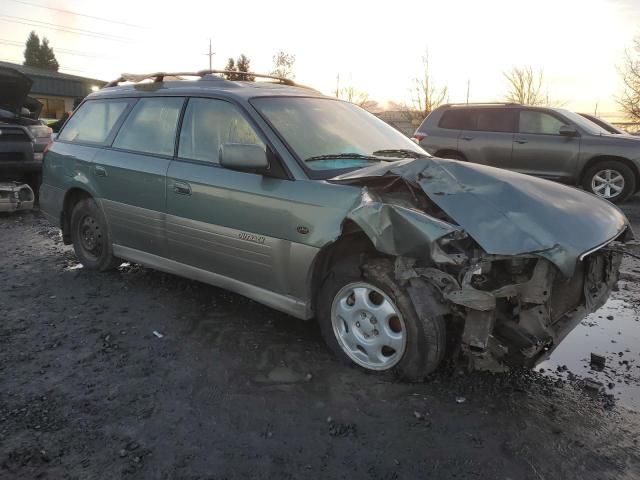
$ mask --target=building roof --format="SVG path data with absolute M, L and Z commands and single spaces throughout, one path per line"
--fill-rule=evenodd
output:
M 6 62 L 0 61 L 0 66 L 5 67 L 12 68 L 24 74 L 33 80 L 33 84 L 30 95 L 34 96 L 41 95 L 46 95 L 77 98 L 82 98 L 91 93 L 93 86 L 101 87 L 107 83 L 104 81 L 43 69 Z

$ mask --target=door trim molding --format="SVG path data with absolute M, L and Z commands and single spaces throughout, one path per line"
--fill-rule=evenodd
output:
M 117 257 L 147 266 L 155 269 L 212 285 L 240 294 L 267 306 L 301 319 L 310 319 L 312 315 L 309 303 L 293 297 L 276 293 L 260 287 L 172 260 L 135 249 L 119 245 L 112 244 L 113 254 Z

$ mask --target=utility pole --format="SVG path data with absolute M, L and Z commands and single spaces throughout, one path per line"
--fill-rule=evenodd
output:
M 467 105 L 469 102 L 470 84 L 470 79 L 468 79 L 467 86 L 466 101 Z
M 212 70 L 212 59 L 215 54 L 215 53 L 212 49 L 212 43 L 210 38 L 209 41 L 209 52 L 204 54 L 207 55 L 209 58 L 209 70 Z

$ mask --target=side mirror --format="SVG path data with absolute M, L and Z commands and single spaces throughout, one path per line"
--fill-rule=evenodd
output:
M 220 165 L 226 168 L 234 170 L 241 170 L 264 169 L 268 168 L 269 164 L 265 150 L 261 146 L 253 144 L 226 143 L 220 146 L 219 155 Z
M 571 125 L 564 125 L 559 128 L 559 132 L 558 133 L 563 136 L 571 137 L 575 137 L 579 135 L 579 134 L 575 127 Z

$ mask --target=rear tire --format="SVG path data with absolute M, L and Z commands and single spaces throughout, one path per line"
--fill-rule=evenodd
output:
M 604 199 L 614 203 L 622 203 L 636 192 L 636 179 L 634 173 L 628 166 L 621 162 L 616 160 L 609 160 L 596 163 L 586 171 L 583 177 L 582 185 L 584 189 Z
M 350 267 L 345 268 L 345 263 L 330 271 L 319 291 L 317 301 L 318 319 L 323 337 L 329 348 L 342 363 L 359 366 L 368 372 L 381 373 L 391 372 L 403 379 L 411 381 L 420 381 L 437 369 L 443 359 L 446 349 L 446 329 L 444 317 L 422 318 L 418 316 L 408 293 L 396 281 L 393 274 L 393 264 L 388 259 L 371 260 L 363 269 L 355 263 Z M 353 299 L 351 306 L 348 299 Z
M 113 269 L 120 264 L 120 260 L 113 256 L 111 242 L 105 217 L 93 198 L 83 198 L 73 208 L 71 216 L 71 237 L 75 253 L 82 265 L 88 270 L 105 271 Z

